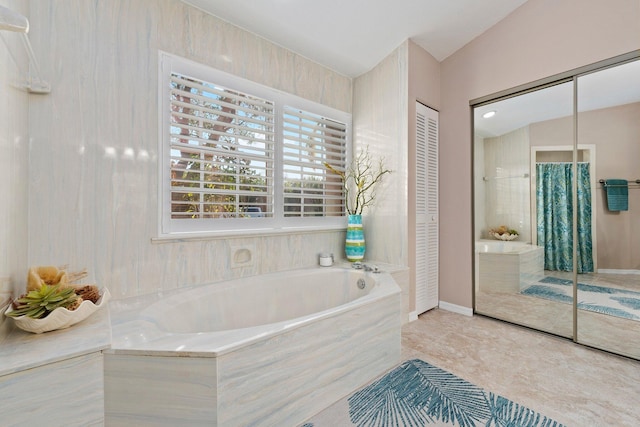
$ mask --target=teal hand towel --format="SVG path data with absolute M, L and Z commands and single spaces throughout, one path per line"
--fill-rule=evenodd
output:
M 607 206 L 610 211 L 628 211 L 628 181 L 620 179 L 607 179 L 605 182 L 605 187 L 607 198 Z

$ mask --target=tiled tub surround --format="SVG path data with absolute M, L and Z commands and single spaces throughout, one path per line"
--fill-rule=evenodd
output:
M 112 302 L 112 349 L 105 352 L 105 417 L 108 425 L 266 425 L 296 425 L 395 365 L 400 361 L 401 291 L 389 273 L 369 273 L 341 267 L 317 268 L 270 274 L 193 288 L 166 295 L 139 297 Z M 366 286 L 362 291 L 357 285 L 358 279 L 364 279 Z
M 3 427 L 44 425 L 53 426 L 87 426 L 104 424 L 104 399 L 103 350 L 109 347 L 111 336 L 108 309 L 101 309 L 84 321 L 70 328 L 41 334 L 33 334 L 17 329 L 9 318 L 4 323 L 8 330 L 6 336 L 0 338 L 0 423 Z
M 28 109 L 29 132 L 25 152 L 25 172 L 0 183 L 0 190 L 13 183 L 9 195 L 20 204 L 0 208 L 15 211 L 12 229 L 26 231 L 10 242 L 25 246 L 24 257 L 32 265 L 66 265 L 90 271 L 95 281 L 108 287 L 114 300 L 205 283 L 313 266 L 319 251 L 338 254 L 344 243 L 344 229 L 307 231 L 292 229 L 275 233 L 254 230 L 249 234 L 196 239 L 187 237 L 161 242 L 151 238 L 158 237 L 159 117 L 158 51 L 171 53 L 230 74 L 346 112 L 351 112 L 353 80 L 179 0 L 111 0 L 107 1 L 65 0 L 63 8 L 57 0 L 43 0 L 33 3 L 29 13 L 31 42 L 42 70 L 53 88 L 49 96 L 33 97 Z M 254 248 L 251 266 L 233 267 L 234 246 Z M 0 175 L 8 177 L 16 166 L 12 163 Z M 74 211 L 73 215 L 50 215 L 51 211 Z M 13 118 L 14 102 L 5 111 Z
M 476 285 L 479 291 L 488 292 L 495 292 L 518 293 L 530 284 L 544 277 L 544 248 L 526 243 L 513 241 L 481 240 L 476 243 L 476 264 L 477 268 Z

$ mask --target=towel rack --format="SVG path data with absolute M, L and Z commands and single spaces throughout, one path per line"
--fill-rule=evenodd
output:
M 600 178 L 599 183 L 602 184 L 604 188 L 605 187 L 609 186 L 610 187 L 620 187 L 624 185 L 608 185 L 606 184 L 606 180 Z M 640 179 L 635 179 L 637 180 L 628 180 L 628 184 L 630 185 L 634 185 L 635 184 L 640 185 Z

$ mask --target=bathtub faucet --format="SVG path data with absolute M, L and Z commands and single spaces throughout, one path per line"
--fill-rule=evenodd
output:
M 376 266 L 370 266 L 366 264 L 364 264 L 360 262 L 355 262 L 353 263 L 352 264 L 352 268 L 360 270 L 361 269 L 362 269 L 367 272 L 379 273 L 380 271 L 378 267 Z

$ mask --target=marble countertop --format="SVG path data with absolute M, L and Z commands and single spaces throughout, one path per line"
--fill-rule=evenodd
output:
M 12 324 L 9 334 L 0 343 L 0 376 L 5 375 L 70 358 L 110 348 L 111 340 L 111 333 L 109 308 L 105 306 L 83 321 L 65 329 L 38 334 L 23 331 Z M 10 318 L 4 321 L 14 323 Z

